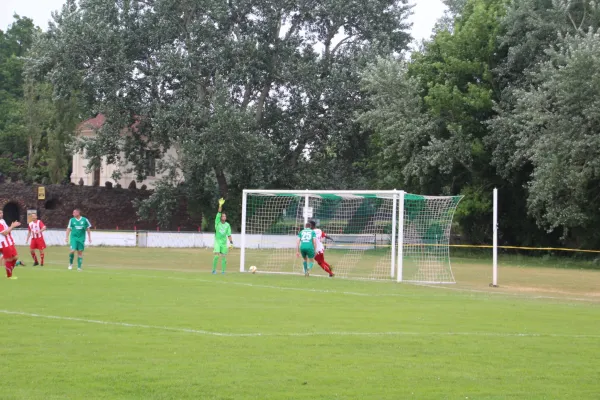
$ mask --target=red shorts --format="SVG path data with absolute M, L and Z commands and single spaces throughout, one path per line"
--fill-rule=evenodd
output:
M 33 238 L 31 239 L 30 248 L 32 250 L 36 250 L 34 249 L 40 250 L 44 250 L 46 247 L 45 241 L 43 237 L 41 238 Z
M 13 258 L 17 256 L 17 251 L 15 246 L 14 245 L 10 245 L 10 246 L 2 248 L 1 251 L 3 256 L 5 260 Z

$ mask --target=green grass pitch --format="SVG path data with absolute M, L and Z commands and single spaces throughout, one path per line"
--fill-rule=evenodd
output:
M 501 271 L 501 288 L 488 288 L 489 263 L 453 259 L 458 285 L 439 287 L 426 287 L 388 282 L 371 282 L 281 275 L 239 274 L 234 252 L 226 275 L 210 275 L 211 254 L 206 250 L 92 248 L 85 252 L 84 272 L 68 271 L 66 248 L 50 248 L 45 268 L 16 268 L 17 281 L 0 280 L 0 399 L 429 399 L 598 399 L 600 388 L 600 296 L 600 272 L 507 266 Z M 19 249 L 25 261 L 32 265 L 25 249 Z

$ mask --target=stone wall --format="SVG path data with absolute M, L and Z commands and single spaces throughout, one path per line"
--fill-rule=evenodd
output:
M 38 185 L 28 185 L 21 183 L 1 183 L 0 188 L 0 209 L 4 211 L 5 218 L 9 224 L 17 216 L 22 225 L 26 223 L 28 209 L 37 209 L 39 218 L 50 228 L 65 228 L 74 208 L 80 208 L 83 215 L 89 219 L 95 229 L 112 229 L 131 230 L 135 228 L 139 230 L 157 230 L 157 221 L 139 221 L 133 203 L 134 199 L 146 199 L 153 193 L 147 190 L 64 185 L 45 185 L 46 200 L 37 200 Z M 173 219 L 169 227 L 161 230 L 168 230 L 197 231 L 200 224 L 200 218 L 192 219 L 187 212 L 186 205 L 183 201 L 180 205 L 180 211 Z

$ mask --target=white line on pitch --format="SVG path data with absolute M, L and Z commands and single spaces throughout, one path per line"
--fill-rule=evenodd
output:
M 239 333 L 210 331 L 186 328 L 171 327 L 108 321 L 87 319 L 71 317 L 47 315 L 17 311 L 5 310 L 0 310 L 1 314 L 23 316 L 37 318 L 57 320 L 131 328 L 168 331 L 194 334 L 198 335 L 222 337 L 302 337 L 325 336 L 472 336 L 509 338 L 510 337 L 537 337 L 595 339 L 600 338 L 600 335 L 596 335 L 537 333 L 509 333 L 487 332 L 415 332 L 399 331 L 377 332 L 346 332 L 342 331 L 320 332 L 273 333 Z

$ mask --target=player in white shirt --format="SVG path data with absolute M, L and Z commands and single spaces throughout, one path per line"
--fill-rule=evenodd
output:
M 324 271 L 328 273 L 330 277 L 336 276 L 335 275 L 332 270 L 332 266 L 325 261 L 324 256 L 324 246 L 322 240 L 327 239 L 334 240 L 320 229 L 316 228 L 316 224 L 315 221 L 310 221 L 310 225 L 312 230 L 316 233 L 317 243 L 316 254 L 314 259 Z
M 37 214 L 32 214 L 32 221 L 28 224 L 29 226 L 28 234 L 26 240 L 26 244 L 31 238 L 30 249 L 31 255 L 34 261 L 34 266 L 40 265 L 37 258 L 35 250 L 39 250 L 40 256 L 41 266 L 44 266 L 44 258 L 45 256 L 44 251 L 46 246 L 43 233 L 46 229 L 45 225 L 42 221 L 37 219 Z

